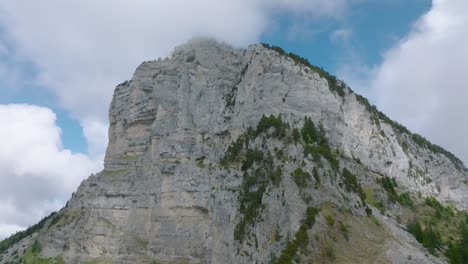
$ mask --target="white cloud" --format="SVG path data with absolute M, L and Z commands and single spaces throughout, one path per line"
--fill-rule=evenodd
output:
M 0 223 L 0 239 L 7 237 L 11 234 L 14 233 L 19 230 L 23 228 L 23 227 L 13 224 L 5 224 L 1 222 Z
M 418 20 L 411 33 L 385 54 L 384 61 L 378 68 L 371 84 L 376 96 L 377 104 L 382 110 L 421 134 L 425 135 L 434 142 L 444 146 L 456 154 L 468 165 L 468 142 L 465 138 L 468 133 L 468 117 L 467 112 L 468 86 L 465 78 L 468 67 L 468 18 L 468 1 L 462 0 L 434 0 L 431 10 Z
M 347 43 L 352 35 L 352 29 L 350 28 L 340 28 L 332 32 L 330 37 L 333 42 L 342 43 L 347 44 Z
M 97 127 L 101 127 L 100 135 L 106 135 L 107 119 L 107 112 L 113 89 L 117 83 L 130 78 L 133 71 L 142 61 L 167 56 L 174 46 L 178 45 L 196 35 L 210 36 L 237 46 L 243 46 L 257 41 L 268 26 L 275 23 L 274 16 L 279 13 L 288 12 L 320 17 L 341 15 L 347 7 L 349 0 L 292 0 L 261 0 L 221 1 L 217 0 L 185 1 L 181 0 L 169 1 L 144 0 L 140 1 L 106 0 L 100 1 L 88 0 L 68 2 L 49 0 L 40 1 L 9 0 L 0 2 L 0 22 L 14 43 L 17 53 L 37 66 L 39 70 L 37 81 L 56 95 L 64 108 L 70 111 L 81 122 L 89 147 L 93 151 L 103 151 L 102 144 L 94 145 L 98 140 L 92 137 L 96 132 Z
M 49 110 L 32 106 L 2 106 L 1 124 L 9 124 L 0 135 L 10 138 L 8 145 L 0 151 L 0 169 L 3 173 L 0 177 L 0 203 L 4 208 L 0 208 L 0 235 L 16 227 L 31 224 L 46 212 L 63 205 L 80 180 L 95 170 L 94 161 L 102 158 L 107 142 L 107 113 L 113 90 L 118 83 L 130 78 L 134 70 L 141 62 L 169 55 L 174 47 L 195 36 L 210 36 L 237 46 L 243 46 L 258 41 L 261 35 L 274 25 L 276 16 L 287 11 L 301 17 L 331 17 L 335 19 L 344 13 L 350 3 L 359 0 L 241 0 L 237 1 L 217 0 L 183 1 L 143 0 L 139 1 L 105 0 L 58 1 L 54 0 L 33 1 L 19 0 L 0 1 L 0 36 L 9 41 L 0 45 L 0 56 L 6 56 L 11 59 L 7 65 L 0 61 L 0 77 L 14 76 L 10 82 L 12 87 L 21 87 L 24 81 L 47 90 L 57 97 L 59 104 L 81 123 L 88 146 L 88 156 L 73 153 L 61 147 L 59 128 L 55 125 L 55 115 Z M 35 71 L 22 70 L 32 65 Z
M 0 122 L 3 126 L 0 130 L 0 138 L 2 138 L 2 146 L 0 150 L 0 213 L 0 238 L 6 234 L 19 228 L 23 228 L 37 221 L 51 211 L 59 209 L 84 178 L 101 168 L 100 162 L 94 161 L 82 154 L 75 154 L 63 148 L 60 139 L 61 131 L 55 122 L 56 116 L 50 109 L 31 105 L 11 105 L 0 105 Z

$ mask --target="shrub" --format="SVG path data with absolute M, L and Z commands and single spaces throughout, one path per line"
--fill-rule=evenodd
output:
M 301 135 L 298 128 L 294 128 L 293 131 L 292 136 L 293 134 L 293 138 L 295 142 L 299 142 L 301 138 Z
M 284 249 L 281 253 L 278 259 L 272 257 L 271 264 L 290 264 L 296 255 L 298 248 L 304 249 L 308 244 L 309 242 L 307 231 L 310 227 L 311 229 L 315 222 L 315 218 L 318 212 L 317 208 L 308 207 L 306 211 L 306 219 L 294 236 L 295 238 L 293 241 L 289 241 Z
M 383 188 L 386 192 L 389 199 L 391 201 L 395 202 L 399 200 L 398 198 L 398 194 L 395 189 L 397 186 L 398 188 L 395 178 L 383 177 L 379 182 Z
M 406 192 L 398 196 L 398 200 L 400 204 L 405 205 L 413 208 L 414 204 L 410 195 L 408 192 Z
M 313 122 L 310 117 L 305 117 L 304 123 L 302 128 L 301 130 L 301 134 L 303 139 L 306 144 L 312 144 L 318 141 L 319 135 L 318 131 L 317 131 Z
M 275 137 L 282 138 L 285 136 L 286 128 L 287 125 L 283 122 L 280 115 L 277 117 L 270 115 L 270 117 L 267 117 L 263 115 L 258 125 L 257 124 L 256 135 L 257 136 L 262 133 L 267 131 L 271 128 L 275 128 L 274 129 L 272 136 Z
M 328 146 L 307 145 L 304 148 L 304 155 L 307 156 L 308 154 L 312 154 L 312 155 L 317 157 L 320 156 L 324 157 L 329 163 L 333 170 L 338 170 L 339 168 L 339 162 L 336 157 L 336 154 L 331 150 L 332 149 Z
M 349 230 L 348 228 L 343 222 L 339 221 L 339 228 L 342 234 L 346 240 L 347 242 L 349 239 Z
M 468 263 L 468 227 L 466 223 L 461 227 L 461 239 L 457 242 L 454 244 L 450 244 L 448 248 L 445 253 L 451 264 L 463 264 Z
M 311 178 L 311 175 L 307 172 L 303 171 L 302 168 L 298 168 L 293 172 L 292 171 L 291 175 L 298 187 L 302 188 L 307 186 L 307 180 L 308 182 Z
M 248 149 L 245 155 L 245 159 L 242 164 L 241 169 L 244 171 L 250 168 L 254 163 L 254 162 L 258 162 L 262 161 L 264 156 L 262 151 Z
M 313 207 L 308 207 L 306 211 L 306 219 L 305 224 L 310 228 L 315 224 L 315 220 L 316 216 L 318 213 L 318 209 Z
M 41 246 L 37 240 L 35 240 L 31 246 L 31 251 L 33 254 L 40 253 L 41 251 Z
M 372 214 L 372 209 L 367 206 L 366 205 L 366 209 L 365 209 L 367 216 L 371 216 Z
M 423 229 L 419 222 L 415 220 L 407 225 L 407 231 L 412 234 L 416 239 L 419 242 L 433 254 L 435 254 L 435 251 L 443 246 L 443 244 L 440 233 L 436 230 L 430 225 Z
M 353 174 L 346 168 L 344 168 L 342 172 L 343 179 L 346 191 L 350 192 L 351 191 L 358 194 L 360 197 L 362 201 L 364 201 L 366 197 L 366 195 L 362 188 L 362 187 L 358 181 L 357 182 L 357 177 Z

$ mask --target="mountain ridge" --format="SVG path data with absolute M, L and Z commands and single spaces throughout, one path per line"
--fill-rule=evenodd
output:
M 414 262 L 443 263 L 414 244 L 397 224 L 378 213 L 381 202 L 393 219 L 421 192 L 423 197 L 437 196 L 441 201 L 453 203 L 460 209 L 467 207 L 466 167 L 453 154 L 435 145 L 388 118 L 342 82 L 299 56 L 284 52 L 280 48 L 263 44 L 252 45 L 245 49 L 235 49 L 212 40 L 194 40 L 177 48 L 169 59 L 141 63 L 132 79 L 116 86 L 109 113 L 110 124 L 104 171 L 90 177 L 82 183 L 65 208 L 46 220 L 47 224 L 21 243 L 31 246 L 35 240 L 42 245 L 40 256 L 52 258 L 61 257 L 68 263 L 87 261 L 127 263 L 156 261 L 190 263 L 248 263 L 255 261 L 262 263 L 288 260 L 287 254 L 311 260 L 321 258 L 331 262 L 330 245 L 346 241 L 326 241 L 323 248 L 308 240 L 324 231 L 345 233 L 348 218 L 357 220 L 349 224 L 361 228 L 359 221 L 369 221 L 374 217 L 386 227 L 385 231 L 376 228 L 374 235 L 390 232 L 397 242 L 385 242 L 386 253 L 380 257 L 396 264 L 398 250 L 414 256 Z M 332 214 L 343 221 L 339 224 L 326 218 Z M 12 250 L 8 250 L 6 259 L 12 259 Z M 361 242 L 350 230 L 352 240 Z M 304 256 L 301 251 L 313 252 Z M 336 208 L 345 208 L 345 214 Z

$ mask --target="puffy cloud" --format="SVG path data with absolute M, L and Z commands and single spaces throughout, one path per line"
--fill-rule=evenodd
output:
M 68 2 L 49 0 L 39 1 L 8 0 L 0 2 L 0 23 L 15 48 L 15 56 L 19 56 L 29 61 L 37 67 L 38 73 L 34 80 L 57 96 L 62 107 L 70 111 L 81 122 L 91 153 L 101 153 L 105 150 L 102 143 L 108 140 L 95 139 L 95 135 L 107 135 L 107 112 L 113 89 L 117 83 L 129 78 L 136 67 L 143 61 L 165 56 L 169 54 L 173 47 L 197 35 L 210 36 L 237 46 L 243 46 L 257 41 L 269 26 L 275 23 L 274 18 L 278 13 L 289 12 L 310 17 L 335 17 L 343 14 L 350 2 L 359 0 L 243 0 L 237 1 L 211 0 L 189 1 L 177 0 L 173 1 L 151 0 L 134 1 L 116 0 L 87 0 Z M 2 68 L 0 62 L 0 76 L 8 74 L 1 74 Z
M 410 34 L 385 53 L 383 63 L 375 69 L 371 77 L 370 85 L 377 104 L 385 113 L 425 136 L 433 142 L 445 147 L 456 154 L 468 165 L 468 140 L 464 139 L 468 133 L 468 117 L 467 112 L 468 86 L 465 78 L 468 67 L 468 18 L 468 1 L 462 0 L 434 0 L 431 10 L 419 19 Z
M 0 122 L 3 126 L 0 130 L 0 138 L 2 138 L 2 146 L 0 150 L 0 208 L 0 238 L 20 228 L 24 228 L 33 223 L 52 211 L 60 208 L 83 179 L 101 168 L 101 162 L 94 161 L 85 155 L 73 153 L 63 148 L 60 139 L 61 131 L 55 122 L 56 116 L 50 109 L 31 105 L 9 104 L 11 105 L 0 105 Z
M 275 16 L 285 12 L 290 12 L 298 16 L 335 18 L 343 14 L 351 2 L 360 0 L 241 0 L 237 1 L 217 0 L 186 1 L 180 0 L 169 1 L 155 0 L 128 1 L 120 0 L 87 0 L 67 2 L 52 0 L 37 1 L 15 0 L 0 1 L 0 57 L 0 75 L 3 85 L 9 77 L 9 86 L 19 89 L 25 82 L 44 89 L 56 96 L 61 106 L 79 120 L 88 144 L 88 156 L 72 153 L 61 146 L 59 129 L 55 123 L 55 116 L 49 109 L 24 105 L 4 105 L 0 107 L 0 121 L 3 127 L 0 134 L 6 143 L 0 151 L 0 212 L 0 236 L 33 223 L 48 211 L 57 209 L 64 204 L 81 179 L 98 169 L 94 160 L 101 160 L 107 143 L 107 112 L 113 90 L 117 83 L 130 78 L 133 71 L 143 61 L 168 56 L 174 47 L 195 36 L 210 36 L 240 47 L 258 41 L 262 34 L 275 23 Z

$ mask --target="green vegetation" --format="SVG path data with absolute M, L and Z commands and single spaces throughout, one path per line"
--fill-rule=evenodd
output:
M 426 205 L 427 205 L 435 209 L 435 217 L 438 218 L 442 218 L 453 217 L 455 214 L 452 208 L 447 206 L 448 207 L 443 206 L 438 200 L 433 197 L 426 197 L 424 201 Z
M 325 219 L 328 225 L 330 226 L 334 226 L 335 222 L 335 221 L 332 215 L 327 215 L 326 217 L 325 215 Z
M 245 171 L 253 166 L 252 165 L 256 162 L 259 162 L 263 160 L 263 152 L 259 150 L 255 150 L 247 149 L 247 151 L 245 155 L 245 158 L 242 164 L 241 168 L 244 172 Z
M 344 84 L 340 83 L 336 77 L 336 76 L 332 75 L 323 69 L 323 68 L 312 65 L 307 59 L 300 56 L 296 54 L 290 52 L 286 52 L 280 47 L 263 43 L 262 44 L 264 47 L 269 49 L 274 50 L 282 55 L 286 56 L 292 59 L 295 63 L 304 65 L 308 67 L 312 70 L 318 73 L 321 77 L 325 78 L 328 82 L 329 87 L 330 91 L 337 93 L 339 96 L 344 97 L 345 95 L 345 89 Z
M 446 256 L 451 264 L 461 264 L 468 263 L 468 223 L 465 222 L 460 228 L 461 230 L 461 238 L 458 242 L 454 244 L 450 244 L 448 248 L 445 253 Z
M 199 168 L 203 168 L 207 165 L 204 164 L 204 160 L 202 159 L 201 159 L 196 162 L 196 166 Z
M 305 144 L 304 147 L 304 155 L 306 156 L 312 154 L 315 160 L 318 160 L 320 156 L 324 157 L 330 164 L 333 170 L 339 170 L 339 163 L 337 159 L 337 155 L 331 148 L 326 137 L 326 133 L 324 129 L 322 124 L 319 125 L 319 129 L 316 128 L 313 122 L 309 117 L 305 117 L 304 124 L 301 131 L 302 138 Z
M 335 171 L 339 169 L 339 162 L 337 158 L 337 154 L 327 145 L 323 146 L 311 145 L 308 145 L 304 146 L 304 155 L 306 156 L 310 154 L 314 157 L 315 161 L 316 160 L 321 156 L 325 158 L 329 163 L 331 167 Z
M 108 177 L 113 177 L 118 176 L 124 174 L 128 172 L 128 169 L 121 169 L 117 170 L 104 170 L 103 172 L 103 176 Z
M 435 153 L 438 153 L 446 156 L 455 166 L 459 170 L 464 169 L 463 162 L 450 152 L 439 146 L 430 142 L 422 136 L 418 134 L 414 134 L 411 132 L 404 126 L 399 123 L 392 120 L 376 108 L 376 106 L 370 104 L 368 100 L 359 94 L 355 94 L 358 101 L 367 108 L 365 109 L 372 114 L 372 119 L 380 126 L 380 120 L 382 120 L 394 128 L 401 133 L 404 133 L 409 135 L 415 143 L 422 147 L 426 148 Z M 305 58 L 293 53 L 284 51 L 281 47 L 262 43 L 263 47 L 276 51 L 282 55 L 289 57 L 295 62 L 308 67 L 312 70 L 316 72 L 327 80 L 331 91 L 336 93 L 340 96 L 344 98 L 346 87 L 350 92 L 355 93 L 342 82 L 338 81 L 336 77 L 332 75 L 323 69 L 313 65 Z
M 332 169 L 336 170 L 340 167 L 336 155 L 329 145 L 323 125 L 321 123 L 317 128 L 311 119 L 307 117 L 305 118 L 304 125 L 300 130 L 296 128 L 292 128 L 282 120 L 281 116 L 276 116 L 271 115 L 268 117 L 263 115 L 256 128 L 250 128 L 229 146 L 221 162 L 222 166 L 239 166 L 244 175 L 239 196 L 241 218 L 234 231 L 234 236 L 235 240 L 242 241 L 249 228 L 255 221 L 259 211 L 263 208 L 262 201 L 263 196 L 269 184 L 278 185 L 281 181 L 282 172 L 281 167 L 274 167 L 274 158 L 269 151 L 254 149 L 249 146 L 249 142 L 262 135 L 267 138 L 271 137 L 281 139 L 285 138 L 299 142 L 304 144 L 304 155 L 312 154 L 315 160 L 320 160 L 320 157 L 324 157 L 329 162 Z M 307 186 L 312 177 L 309 172 L 303 171 L 303 168 L 298 168 L 290 175 L 300 188 Z M 282 150 L 275 148 L 274 152 L 277 159 L 283 162 L 286 158 Z M 314 168 L 313 175 L 318 186 L 320 179 L 317 169 Z
M 366 205 L 366 209 L 365 209 L 367 217 L 368 216 L 372 216 L 372 209 L 367 206 Z
M 53 258 L 42 258 L 38 255 L 41 253 L 42 248 L 40 244 L 36 239 L 31 246 L 27 249 L 26 250 L 23 256 L 17 258 L 12 261 L 8 263 L 15 264 L 63 264 L 65 263 L 62 257 L 60 256 Z
M 316 128 L 313 122 L 310 117 L 305 117 L 303 126 L 301 129 L 301 133 L 303 141 L 307 144 L 312 144 L 318 142 L 319 138 L 319 133 Z
M 238 139 L 229 146 L 221 162 L 222 165 L 226 166 L 232 163 L 238 162 L 244 158 L 241 154 L 242 149 L 248 149 L 248 145 L 250 141 L 258 137 L 260 134 L 269 132 L 272 127 L 273 129 L 271 135 L 274 138 L 284 138 L 286 131 L 289 127 L 289 124 L 283 122 L 280 116 L 276 117 L 272 115 L 270 117 L 262 116 L 256 129 L 249 127 L 245 133 L 241 135 Z M 250 155 L 246 164 L 246 168 L 251 166 L 250 162 L 254 162 L 256 159 L 260 158 L 257 153 L 253 153 L 251 149 L 251 153 L 247 153 Z M 266 134 L 269 136 L 271 134 Z
M 366 110 L 372 114 L 372 119 L 375 121 L 381 120 L 391 126 L 401 134 L 405 134 L 409 135 L 412 140 L 419 146 L 427 149 L 435 153 L 441 154 L 446 156 L 454 165 L 460 171 L 463 167 L 463 162 L 450 152 L 439 146 L 430 142 L 422 136 L 418 134 L 413 133 L 403 125 L 397 122 L 392 120 L 383 113 L 376 108 L 376 106 L 370 104 L 367 99 L 360 95 L 356 94 L 356 98 L 360 103 L 366 107 Z M 402 146 L 407 148 L 407 144 L 405 142 L 401 142 Z
M 410 196 L 407 192 L 400 195 L 397 193 L 396 188 L 398 188 L 397 182 L 396 182 L 395 178 L 383 177 L 383 178 L 379 180 L 379 182 L 383 188 L 385 190 L 390 201 L 400 203 L 401 205 L 405 205 L 413 208 L 414 204 Z
M 271 155 L 268 155 L 269 158 L 263 160 L 259 160 L 260 166 L 252 172 L 244 172 L 244 179 L 241 188 L 241 192 L 239 196 L 240 208 L 240 212 L 242 215 L 241 221 L 236 226 L 234 233 L 235 240 L 242 241 L 249 226 L 254 222 L 258 215 L 258 211 L 262 208 L 262 199 L 267 187 L 270 183 L 277 186 L 281 180 L 282 170 L 278 167 L 274 167 L 272 164 L 272 160 Z
M 416 239 L 419 242 L 425 247 L 433 254 L 435 254 L 436 250 L 440 249 L 443 245 L 440 233 L 436 230 L 430 225 L 427 225 L 425 229 L 421 225 L 417 220 L 415 220 L 407 225 L 407 231 L 412 234 Z
M 298 128 L 294 128 L 293 131 L 293 138 L 295 142 L 299 142 L 301 137 L 301 135 Z
M 7 250 L 13 245 L 25 238 L 42 229 L 46 223 L 49 219 L 54 219 L 51 221 L 54 221 L 56 217 L 56 212 L 53 212 L 48 216 L 39 221 L 38 223 L 34 225 L 23 231 L 20 231 L 0 242 L 0 254 L 4 253 Z
M 281 167 L 274 167 L 274 159 L 269 151 L 265 152 L 259 149 L 253 149 L 249 147 L 249 142 L 261 135 L 269 137 L 280 138 L 284 138 L 289 128 L 289 124 L 283 122 L 280 116 L 276 117 L 271 115 L 270 117 L 262 116 L 256 129 L 250 128 L 234 142 L 228 148 L 221 162 L 223 166 L 234 165 L 239 165 L 244 174 L 243 180 L 239 197 L 241 218 L 234 231 L 234 239 L 242 241 L 250 225 L 254 223 L 259 211 L 262 207 L 262 199 L 267 187 L 270 183 L 276 186 L 280 183 L 282 174 Z M 275 153 L 279 158 L 283 159 L 282 150 L 277 149 Z
M 327 242 L 324 249 L 324 255 L 329 258 L 331 259 L 335 259 L 335 249 L 332 243 L 328 242 Z
M 346 168 L 344 168 L 342 172 L 343 179 L 346 191 L 350 192 L 351 191 L 358 194 L 362 201 L 365 201 L 366 197 L 366 195 L 362 188 L 361 184 L 357 181 L 357 177 L 353 174 Z
M 404 205 L 410 207 L 414 207 L 414 204 L 412 199 L 409 193 L 407 192 L 400 194 L 398 198 L 398 202 L 402 205 Z
M 267 131 L 271 128 L 274 128 L 272 135 L 273 137 L 278 138 L 282 138 L 284 137 L 286 132 L 286 128 L 290 126 L 288 124 L 283 122 L 280 115 L 277 117 L 270 115 L 270 117 L 268 117 L 262 116 L 262 118 L 257 126 L 256 132 L 255 136 L 259 136 L 258 135 Z
M 445 206 L 438 201 L 435 197 L 427 197 L 415 207 L 417 211 L 413 215 L 413 219 L 407 223 L 407 231 L 412 234 L 417 240 L 433 254 L 437 255 L 440 252 L 444 252 L 450 263 L 455 264 L 468 263 L 468 213 L 456 210 L 449 206 Z
M 289 264 L 293 263 L 293 259 L 297 256 L 297 251 L 300 249 L 304 250 L 308 246 L 309 240 L 307 230 L 311 228 L 315 223 L 315 219 L 318 212 L 317 208 L 309 207 L 306 212 L 306 218 L 305 222 L 301 225 L 299 229 L 296 233 L 293 240 L 288 242 L 286 246 L 277 260 L 274 256 L 271 261 L 272 264 Z
M 399 187 L 398 186 L 396 182 L 395 178 L 383 177 L 379 182 L 382 186 L 385 191 L 386 191 L 388 198 L 392 201 L 398 201 L 398 193 L 397 193 L 395 188 Z
M 339 224 L 339 229 L 343 236 L 346 240 L 347 242 L 349 239 L 349 229 L 347 225 L 346 225 L 341 221 L 339 221 L 338 226 Z
M 435 153 L 441 154 L 446 156 L 454 165 L 458 170 L 462 170 L 463 168 L 463 162 L 455 156 L 455 155 L 441 147 L 437 145 L 432 143 L 422 136 L 418 134 L 414 134 L 408 131 L 407 134 L 411 136 L 412 140 L 421 147 L 425 148 Z
M 299 188 L 303 188 L 307 186 L 309 181 L 311 180 L 311 175 L 307 172 L 303 171 L 302 168 L 297 168 L 291 175 L 293 179 Z

